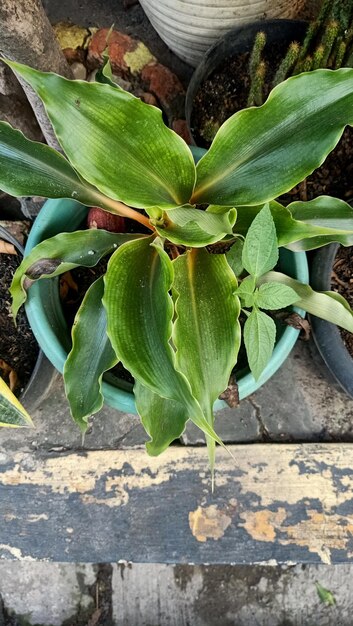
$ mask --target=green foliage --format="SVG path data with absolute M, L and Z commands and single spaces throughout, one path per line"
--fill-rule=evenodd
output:
M 323 587 L 320 583 L 316 582 L 316 588 L 318 596 L 321 602 L 327 605 L 328 606 L 333 606 L 336 604 L 336 600 L 332 592 L 329 590 Z
M 107 61 L 96 84 L 71 81 L 10 62 L 17 73 L 28 81 L 44 102 L 67 158 L 48 148 L 32 142 L 6 124 L 0 123 L 0 187 L 17 193 L 73 198 L 131 218 L 146 228 L 136 234 L 118 234 L 97 230 L 63 233 L 47 239 L 33 249 L 14 276 L 12 288 L 14 314 L 25 300 L 29 288 L 35 281 L 50 278 L 81 265 L 90 268 L 103 258 L 109 259 L 104 278 L 99 278 L 88 290 L 75 319 L 72 334 L 72 348 L 64 369 L 65 385 L 72 415 L 83 431 L 87 428 L 87 418 L 102 406 L 101 380 L 104 373 L 119 360 L 135 379 L 136 405 L 150 439 L 146 450 L 156 456 L 183 432 L 187 420 L 191 420 L 205 433 L 212 472 L 215 458 L 215 443 L 223 444 L 215 431 L 213 403 L 227 387 L 243 334 L 250 370 L 259 380 L 271 357 L 276 338 L 276 326 L 271 311 L 296 304 L 353 331 L 353 315 L 347 303 L 335 293 L 316 294 L 310 287 L 276 271 L 279 246 L 308 250 L 334 240 L 350 246 L 353 241 L 352 209 L 340 200 L 324 197 L 308 202 L 295 202 L 285 208 L 274 198 L 290 189 L 320 165 L 336 144 L 347 124 L 353 124 L 353 70 L 325 71 L 294 77 L 278 86 L 263 107 L 247 109 L 233 116 L 220 128 L 208 153 L 195 166 L 189 147 L 164 125 L 160 113 L 114 85 Z M 264 41 L 258 40 L 258 53 L 263 49 Z M 240 327 L 240 311 L 246 322 Z

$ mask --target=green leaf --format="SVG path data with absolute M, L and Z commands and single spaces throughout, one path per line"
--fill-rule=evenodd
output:
M 218 242 L 228 234 L 232 234 L 232 229 L 236 220 L 236 210 L 222 207 L 222 212 L 218 213 L 212 211 L 213 207 L 208 207 L 209 210 L 205 211 L 187 206 L 172 209 L 165 216 L 165 222 L 164 226 L 160 226 L 156 225 L 157 232 L 163 237 L 176 244 L 197 247 L 203 247 L 210 244 Z
M 171 442 L 180 437 L 185 428 L 186 421 L 188 419 L 184 404 L 174 400 L 164 398 L 156 394 L 142 384 L 137 380 L 134 387 L 136 407 L 142 421 L 144 427 L 151 440 L 146 445 L 147 452 L 152 456 L 157 456 L 167 448 Z
M 298 299 L 295 304 L 307 312 L 344 328 L 350 332 L 353 332 L 353 312 L 343 297 L 336 293 L 328 291 L 324 292 L 316 292 L 308 285 L 303 284 L 298 281 L 279 272 L 271 271 L 261 277 L 258 283 L 261 284 L 271 282 L 276 282 L 291 287 L 298 295 Z
M 227 261 L 234 273 L 236 277 L 240 276 L 244 269 L 242 261 L 242 252 L 244 244 L 244 240 L 239 238 L 233 243 L 233 244 L 229 251 L 226 252 L 226 257 Z
M 97 71 L 95 77 L 95 81 L 99 83 L 107 84 L 117 89 L 122 90 L 120 86 L 114 81 L 110 60 L 107 52 L 103 52 L 103 65 Z
M 101 258 L 111 253 L 121 244 L 132 239 L 144 237 L 143 235 L 123 234 L 112 233 L 101 229 L 93 229 L 66 233 L 61 233 L 42 242 L 33 248 L 29 254 L 23 260 L 14 275 L 10 291 L 13 299 L 12 310 L 15 319 L 20 306 L 27 300 L 27 290 L 37 279 L 49 278 L 59 275 L 79 266 L 92 267 L 96 265 Z
M 254 293 L 256 282 L 255 278 L 252 276 L 247 276 L 240 284 L 234 293 L 241 299 L 242 306 L 247 307 L 252 307 L 254 304 Z
M 305 233 L 304 228 L 311 228 L 311 233 L 307 232 L 310 239 L 292 243 L 289 241 L 287 247 L 296 250 L 310 250 L 334 242 L 347 246 L 353 245 L 353 208 L 347 203 L 339 199 L 327 196 L 321 196 L 308 202 L 295 202 L 290 204 L 287 208 L 290 212 L 292 216 L 302 228 Z
M 227 120 L 220 128 L 208 152 L 197 164 L 197 181 L 192 201 L 196 203 L 216 203 L 224 205 L 255 205 L 267 202 L 290 190 L 322 164 L 328 153 L 335 147 L 346 125 L 353 123 L 353 69 L 348 69 L 311 71 L 288 79 L 274 89 L 263 106 L 240 111 Z
M 72 198 L 84 204 L 94 205 L 100 202 L 100 193 L 83 181 L 78 175 L 67 160 L 59 153 L 44 144 L 29 140 L 19 131 L 14 129 L 5 122 L 0 122 L 0 189 L 14 196 L 32 196 L 36 195 L 51 198 Z
M 298 295 L 294 290 L 294 289 L 288 286 L 273 282 L 274 283 L 268 283 L 262 284 L 256 293 L 255 301 L 257 306 L 260 308 L 270 310 L 275 310 L 287 307 L 298 301 Z
M 65 392 L 69 402 L 72 416 L 83 432 L 88 428 L 87 418 L 101 409 L 104 402 L 102 391 L 102 377 L 104 373 L 115 365 L 118 361 L 114 352 L 107 334 L 107 325 L 106 312 L 102 302 L 104 291 L 104 284 L 103 277 L 99 277 L 88 289 L 76 315 L 72 329 L 72 348 L 65 363 L 64 372 Z
M 32 420 L 27 412 L 14 395 L 1 377 L 0 378 L 0 426 L 13 427 L 33 426 Z
M 57 137 L 71 163 L 82 176 L 109 197 L 135 207 L 142 208 L 158 206 L 168 208 L 184 204 L 189 201 L 195 181 L 195 167 L 191 153 L 184 141 L 164 124 L 161 111 L 142 102 L 131 94 L 107 84 L 79 81 L 70 81 L 55 74 L 40 72 L 18 63 L 5 61 L 21 78 L 27 81 L 43 101 Z
M 307 202 L 296 202 L 285 207 L 275 201 L 269 203 L 270 209 L 275 225 L 279 247 L 284 246 L 295 251 L 315 249 L 332 242 L 338 242 L 344 245 L 353 245 L 353 210 L 348 204 L 341 200 L 326 196 L 322 196 L 314 200 Z M 237 213 L 236 232 L 245 236 L 249 227 L 256 216 L 262 210 L 263 205 L 251 207 L 247 206 L 237 207 Z M 301 219 L 294 219 L 291 212 L 291 207 L 296 218 Z
M 254 308 L 244 324 L 244 341 L 246 349 L 249 366 L 255 379 L 258 380 L 271 357 L 275 343 L 276 333 L 276 327 L 274 321 L 266 314 Z
M 331 591 L 323 587 L 320 583 L 316 582 L 316 587 L 319 598 L 321 602 L 329 606 L 334 606 L 336 603 L 335 597 Z
M 108 335 L 117 356 L 131 374 L 143 385 L 159 396 L 182 403 L 185 409 L 185 419 L 190 418 L 206 433 L 221 443 L 211 426 L 207 422 L 199 404 L 192 394 L 190 386 L 185 376 L 176 369 L 175 354 L 170 344 L 174 308 L 169 292 L 172 285 L 174 272 L 172 262 L 156 240 L 151 237 L 127 243 L 119 248 L 110 259 L 105 277 L 105 291 L 103 301 L 108 316 Z M 143 421 L 147 420 L 146 415 L 141 415 Z M 164 437 L 169 438 L 170 434 L 166 432 Z
M 173 288 L 176 316 L 173 334 L 173 341 L 176 348 L 177 367 L 188 379 L 194 396 L 198 401 L 209 423 L 213 427 L 214 420 L 213 405 L 220 394 L 227 388 L 231 372 L 236 362 L 240 343 L 240 327 L 238 319 L 240 310 L 239 299 L 233 294 L 238 283 L 223 254 L 213 255 L 202 249 L 193 249 L 180 256 L 173 262 L 175 273 Z M 214 441 L 209 442 L 211 469 L 213 465 Z
M 245 240 L 242 255 L 242 262 L 247 272 L 257 278 L 274 267 L 278 260 L 278 246 L 275 225 L 268 204 L 266 204 L 256 216 L 248 230 Z

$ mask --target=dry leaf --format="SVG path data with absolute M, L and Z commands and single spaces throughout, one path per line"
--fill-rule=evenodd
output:
M 18 253 L 17 252 L 13 244 L 11 244 L 5 241 L 0 239 L 0 253 L 5 254 L 15 255 Z

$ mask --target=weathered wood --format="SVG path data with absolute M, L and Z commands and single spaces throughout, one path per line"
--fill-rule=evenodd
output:
M 123 559 L 138 562 L 249 563 L 322 562 L 348 562 L 353 560 L 353 444 L 319 444 L 286 445 L 281 444 L 231 446 L 234 459 L 222 450 L 218 452 L 216 492 L 211 495 L 205 448 L 172 447 L 159 458 L 149 458 L 143 449 L 124 451 L 107 450 L 41 457 L 39 453 L 18 453 L 10 458 L 0 454 L 0 553 L 4 559 L 111 562 Z

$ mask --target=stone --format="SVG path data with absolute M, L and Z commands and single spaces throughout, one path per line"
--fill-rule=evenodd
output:
M 155 95 L 162 107 L 169 113 L 173 107 L 174 102 L 178 97 L 183 99 L 185 94 L 183 86 L 177 76 L 166 67 L 159 63 L 149 63 L 141 70 L 141 79 L 146 85 L 148 91 Z
M 76 62 L 72 63 L 71 68 L 74 78 L 78 80 L 86 80 L 87 75 L 87 71 L 83 63 L 78 62 L 74 61 Z
M 88 47 L 88 61 L 94 68 L 103 63 L 103 54 L 107 47 L 113 72 L 123 76 L 128 74 L 129 70 L 128 66 L 124 58 L 125 54 L 134 50 L 137 45 L 137 41 L 130 37 L 130 36 L 114 30 L 111 33 L 109 28 L 99 29 L 93 36 Z

